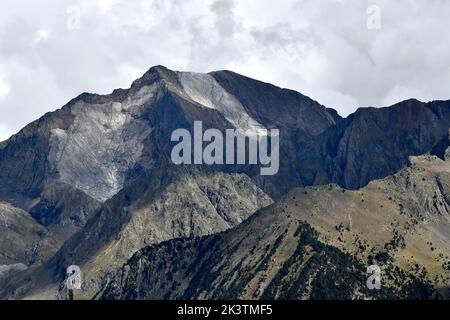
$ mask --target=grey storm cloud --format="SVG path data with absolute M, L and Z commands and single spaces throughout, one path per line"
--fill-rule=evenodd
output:
M 315 0 L 263 0 L 243 1 L 221 0 L 138 0 L 134 1 L 116 0 L 2 0 L 0 6 L 0 140 L 3 140 L 46 112 L 57 109 L 82 92 L 107 93 L 118 87 L 126 87 L 153 65 L 164 65 L 171 69 L 202 72 L 229 69 L 255 78 L 299 91 L 328 106 L 336 109 L 344 116 L 363 106 L 386 106 L 411 97 L 425 101 L 450 98 L 450 42 L 446 33 L 450 28 L 450 1 L 438 0 L 382 0 L 372 1 L 350 0 L 319 1 Z M 368 29 L 367 22 L 372 14 L 366 10 L 373 5 L 380 9 L 380 29 Z

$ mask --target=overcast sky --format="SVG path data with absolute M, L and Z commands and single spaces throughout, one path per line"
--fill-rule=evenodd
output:
M 127 87 L 153 65 L 164 65 L 173 70 L 204 72 L 227 69 L 255 78 L 300 91 L 345 116 L 362 106 L 386 106 L 411 97 L 425 101 L 450 98 L 450 0 L 381 0 L 373 1 L 351 0 L 276 0 L 75 0 L 1 0 L 0 6 L 0 140 L 5 139 L 45 113 L 59 108 L 72 98 L 83 92 L 108 93 L 119 87 Z

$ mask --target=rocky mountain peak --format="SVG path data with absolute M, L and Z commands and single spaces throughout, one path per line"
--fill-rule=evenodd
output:
M 179 82 L 177 78 L 176 72 L 172 71 L 164 66 L 158 65 L 152 67 L 140 78 L 134 81 L 131 86 L 131 90 L 138 90 L 144 86 L 148 85 L 152 85 L 156 82 L 162 81 L 168 84 L 179 85 Z

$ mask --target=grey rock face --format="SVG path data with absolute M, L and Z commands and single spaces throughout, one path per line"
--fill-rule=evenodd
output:
M 431 152 L 439 145 L 448 140 L 448 130 L 450 123 L 450 102 L 434 102 L 425 104 L 416 100 L 410 100 L 388 108 L 362 108 L 347 118 L 339 121 L 319 135 L 305 138 L 304 135 L 296 134 L 287 139 L 281 140 L 283 153 L 281 170 L 279 176 L 266 179 L 265 183 L 271 186 L 280 184 L 277 179 L 285 178 L 283 186 L 307 186 L 331 183 L 335 183 L 349 189 L 356 189 L 364 186 L 374 179 L 379 179 L 394 173 L 408 164 L 408 158 L 412 155 L 419 155 Z
M 0 279 L 3 278 L 5 278 L 15 273 L 23 271 L 27 269 L 26 265 L 25 265 L 21 263 L 17 263 L 17 264 L 6 265 L 0 266 Z
M 25 265 L 29 265 L 37 262 L 41 262 L 49 259 L 54 252 L 56 244 L 49 234 L 48 230 L 33 219 L 30 214 L 20 209 L 14 207 L 10 204 L 4 202 L 0 202 L 0 264 L 6 268 L 9 265 L 14 265 L 18 264 Z
M 154 193 L 154 189 L 150 188 L 131 206 L 122 213 L 122 222 L 116 221 L 112 227 L 108 219 L 115 212 L 103 211 L 97 218 L 97 223 L 93 225 L 88 224 L 82 234 L 73 240 L 79 243 L 74 246 L 72 241 L 63 247 L 59 256 L 68 262 L 75 261 L 83 267 L 88 280 L 84 289 L 86 294 L 91 296 L 97 291 L 107 275 L 121 266 L 133 253 L 150 244 L 181 237 L 194 237 L 216 233 L 237 225 L 243 221 L 258 209 L 271 204 L 271 199 L 255 186 L 247 176 L 241 175 L 217 173 L 209 174 L 196 173 L 190 174 L 182 173 L 160 191 Z M 97 244 L 89 251 L 85 246 L 92 246 L 92 242 Z
M 184 73 L 178 73 L 184 91 L 189 99 L 201 105 L 218 111 L 232 124 L 234 128 L 240 129 L 250 135 L 255 135 L 265 128 L 248 114 L 244 107 L 239 100 L 223 88 L 216 80 L 213 76 L 208 74 L 190 73 L 182 72 Z
M 74 116 L 74 123 L 67 131 L 59 128 L 51 130 L 49 162 L 55 179 L 61 181 L 78 188 L 99 201 L 104 201 L 110 198 L 122 189 L 127 174 L 140 159 L 144 148 L 143 141 L 151 133 L 151 129 L 146 121 L 138 118 L 143 106 L 156 92 L 154 87 L 143 87 L 138 93 L 121 102 L 109 102 L 102 104 L 87 104 L 81 101 L 76 103 L 71 107 L 71 111 Z

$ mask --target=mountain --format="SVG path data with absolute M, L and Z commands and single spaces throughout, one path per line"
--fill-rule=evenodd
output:
M 46 115 L 23 130 L 1 146 L 0 155 L 1 178 L 9 186 L 0 191 L 0 197 L 28 212 L 40 223 L 50 229 L 67 230 L 67 234 L 58 236 L 65 244 L 55 258 L 45 266 L 35 266 L 46 269 L 49 263 L 57 274 L 62 273 L 66 263 L 53 263 L 61 260 L 79 264 L 95 265 L 93 278 L 100 280 L 112 267 L 109 261 L 95 262 L 105 246 L 113 246 L 118 251 L 109 258 L 119 266 L 137 250 L 150 241 L 157 242 L 179 236 L 201 235 L 221 231 L 238 223 L 262 206 L 269 204 L 272 200 L 245 176 L 234 187 L 234 179 L 222 176 L 222 186 L 231 183 L 230 188 L 237 193 L 223 194 L 226 189 L 213 191 L 218 195 L 211 194 L 210 186 L 195 197 L 196 182 L 188 182 L 191 168 L 179 168 L 172 164 L 169 157 L 173 144 L 170 140 L 171 133 L 178 128 L 192 129 L 194 120 L 202 120 L 205 127 L 222 129 L 237 127 L 249 130 L 262 126 L 247 114 L 241 103 L 219 85 L 212 75 L 174 72 L 162 67 L 153 67 L 127 90 L 120 89 L 107 96 L 83 94 L 71 101 L 60 110 Z M 190 223 L 180 211 L 162 214 L 161 224 L 167 225 L 167 231 L 154 235 L 161 225 L 137 226 L 132 223 L 143 223 L 150 212 L 161 213 L 154 204 L 164 197 L 170 198 L 169 192 L 184 192 L 191 202 L 187 203 L 180 202 L 178 208 L 190 208 L 194 217 Z M 315 121 L 318 127 L 328 128 L 334 121 L 325 108 L 298 93 L 290 92 L 288 108 L 295 110 L 302 109 L 301 99 L 307 101 L 306 109 L 316 105 L 321 116 Z M 222 167 L 206 173 L 216 176 L 222 171 L 232 175 L 241 173 L 244 169 Z M 235 212 L 233 201 L 249 203 Z M 181 180 L 185 188 L 181 191 L 173 187 Z M 217 209 L 216 199 L 226 198 Z M 284 90 L 270 86 L 279 95 Z M 121 246 L 115 246 L 120 239 L 125 243 Z M 214 211 L 205 213 L 205 206 Z M 306 116 L 308 125 L 313 117 Z M 244 200 L 240 195 L 248 195 Z
M 383 109 L 363 108 L 344 120 L 334 111 L 295 91 L 280 88 L 228 71 L 221 71 L 204 74 L 172 71 L 162 66 L 152 68 L 127 89 L 118 89 L 107 96 L 85 93 L 72 100 L 61 109 L 43 116 L 0 145 L 0 200 L 28 214 L 34 223 L 45 230 L 42 242 L 52 244 L 36 247 L 31 260 L 27 258 L 28 243 L 4 264 L 25 264 L 29 269 L 0 282 L 0 297 L 46 296 L 55 298 L 68 265 L 79 264 L 86 276 L 84 297 L 92 297 L 109 277 L 138 250 L 150 244 L 181 237 L 195 237 L 219 232 L 237 225 L 257 210 L 281 198 L 294 187 L 324 184 L 333 182 L 350 189 L 362 187 L 374 179 L 386 177 L 406 165 L 409 156 L 433 152 L 442 156 L 450 121 L 450 102 L 424 103 L 412 100 Z M 170 139 L 174 129 L 184 128 L 192 132 L 194 121 L 202 121 L 204 129 L 215 128 L 224 131 L 229 128 L 239 128 L 253 133 L 261 129 L 280 128 L 280 172 L 273 176 L 261 176 L 256 165 L 175 166 L 169 158 L 174 143 Z M 17 229 L 27 230 L 26 222 L 20 222 Z
M 387 178 L 371 182 L 367 187 L 356 191 L 350 191 L 334 185 L 295 189 L 274 205 L 261 210 L 239 226 L 220 234 L 194 239 L 177 239 L 150 246 L 136 253 L 117 273 L 96 297 L 102 299 L 402 299 L 425 299 L 448 293 L 438 289 L 450 287 L 450 158 L 444 161 L 434 156 L 411 157 L 410 166 Z M 382 268 L 382 290 L 369 291 L 366 286 L 366 267 L 375 263 Z M 433 294 L 431 283 L 437 290 Z

